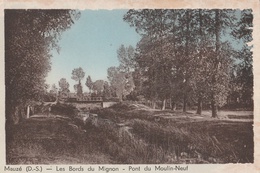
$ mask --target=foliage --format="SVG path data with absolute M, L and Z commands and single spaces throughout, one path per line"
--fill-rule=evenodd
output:
M 54 95 L 55 97 L 58 93 L 58 89 L 55 84 L 53 84 L 50 90 L 50 94 Z
M 62 92 L 70 92 L 69 89 L 69 84 L 66 80 L 65 78 L 61 78 L 59 82 L 59 85 L 60 89 L 58 89 Z
M 96 80 L 93 84 L 93 92 L 94 90 L 97 94 L 97 95 L 101 96 L 104 90 L 104 85 L 105 81 L 101 80 Z
M 114 90 L 116 95 L 120 100 L 121 101 L 122 101 L 124 93 L 124 91 L 126 80 L 125 75 L 124 73 L 119 71 L 118 68 L 114 67 L 109 67 L 107 71 L 108 75 L 108 79 L 110 83 L 112 90 Z
M 55 102 L 56 100 L 56 96 L 52 94 L 49 92 L 45 92 L 45 94 L 43 96 L 43 101 L 46 102 Z
M 240 100 L 239 102 L 247 106 L 252 106 L 253 98 L 253 62 L 253 58 L 251 48 L 252 50 L 252 46 L 247 45 L 247 41 L 248 42 L 252 41 L 252 30 L 250 27 L 254 26 L 253 25 L 252 23 L 253 19 L 252 10 L 243 10 L 241 16 L 240 21 L 237 23 L 236 28 L 232 33 L 233 37 L 237 39 L 244 42 L 244 44 L 241 50 L 237 52 L 236 56 L 239 62 L 234 65 L 233 78 L 233 83 L 234 91 L 231 93 L 234 98 Z M 238 95 L 236 94 L 239 93 Z
M 126 47 L 123 45 L 121 45 L 117 51 L 117 56 L 120 64 L 119 66 L 120 70 L 125 71 L 123 72 L 130 73 L 128 72 L 133 71 L 134 65 L 134 48 L 132 46 Z
M 83 93 L 81 81 L 84 77 L 85 75 L 85 73 L 81 67 L 77 68 L 76 68 L 72 70 L 72 77 L 70 77 L 74 80 L 79 82 L 79 83 L 74 85 L 74 89 L 76 92 L 78 96 L 82 96 Z
M 137 46 L 134 60 L 135 62 L 133 77 L 136 87 L 137 92 L 150 100 L 161 100 L 164 104 L 166 99 L 170 99 L 174 102 L 182 100 L 183 104 L 183 111 L 186 111 L 186 104 L 197 99 L 201 109 L 201 103 L 211 101 L 212 112 L 212 116 L 217 116 L 217 108 L 226 104 L 228 94 L 230 90 L 231 72 L 235 55 L 238 51 L 231 46 L 231 41 L 222 39 L 235 31 L 235 23 L 240 23 L 241 28 L 245 28 L 244 23 L 253 21 L 250 19 L 251 11 L 247 13 L 246 17 L 242 17 L 240 22 L 235 18 L 236 14 L 241 13 L 241 10 L 220 10 L 216 9 L 212 10 L 195 9 L 175 10 L 155 10 L 145 9 L 143 10 L 130 10 L 124 15 L 124 20 L 130 24 L 142 37 Z M 243 36 L 249 37 L 250 32 L 244 32 Z M 236 33 L 242 34 L 238 29 Z M 252 62 L 247 63 L 252 65 Z M 249 76 L 251 74 L 244 74 Z
M 112 95 L 111 88 L 108 82 L 106 81 L 104 81 L 104 83 L 103 88 L 104 86 L 103 94 L 104 98 L 110 98 Z
M 64 104 L 58 103 L 54 105 L 52 105 L 51 109 L 51 113 L 55 115 L 58 115 L 66 117 L 73 118 L 76 116 L 77 111 L 76 107 L 68 104 Z
M 74 85 L 74 89 L 77 94 L 79 97 L 82 96 L 83 92 L 81 83 L 76 84 Z
M 71 78 L 76 81 L 79 81 L 80 84 L 80 81 L 84 78 L 85 74 L 85 73 L 81 67 L 80 67 L 78 68 L 73 69 L 72 73 L 72 77 Z
M 50 68 L 51 49 L 55 49 L 59 51 L 58 41 L 64 31 L 71 27 L 72 25 L 79 16 L 79 12 L 68 10 L 5 10 L 5 71 L 6 99 L 6 115 L 8 122 L 12 123 L 13 121 L 11 117 L 15 109 L 18 105 L 24 105 L 28 102 L 34 100 L 40 100 L 44 94 L 44 90 L 46 90 L 45 79 Z
M 88 77 L 87 77 L 85 85 L 89 88 L 90 94 L 93 88 L 93 83 L 91 78 L 88 74 Z
M 126 47 L 122 44 L 117 51 L 117 55 L 119 62 L 120 62 L 119 67 L 112 67 L 108 68 L 107 73 L 108 71 L 108 79 L 110 83 L 112 92 L 114 91 L 116 95 L 121 101 L 129 94 L 132 92 L 135 86 L 133 76 L 133 72 L 135 64 L 134 55 L 135 52 L 133 47 L 132 46 Z

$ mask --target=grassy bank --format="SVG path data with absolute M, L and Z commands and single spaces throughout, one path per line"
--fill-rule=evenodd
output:
M 8 140 L 7 151 L 7 164 L 60 164 L 69 163 L 74 164 L 78 163 L 82 164 L 99 163 L 137 164 L 182 163 L 249 163 L 253 162 L 253 137 L 252 122 L 237 121 L 226 119 L 211 119 L 202 117 L 198 118 L 193 114 L 186 114 L 179 112 L 163 111 L 153 110 L 147 107 L 141 105 L 127 104 L 118 104 L 109 108 L 94 110 L 98 117 L 95 124 L 91 120 L 85 124 L 79 123 L 71 116 L 65 119 L 56 117 L 35 118 L 31 118 L 20 124 L 15 127 L 13 132 L 12 139 Z
M 132 127 L 132 132 L 135 138 L 161 149 L 165 154 L 162 158 L 170 158 L 171 162 L 178 163 L 182 162 L 189 163 L 244 163 L 253 162 L 253 129 L 252 122 L 234 121 L 227 119 L 212 119 L 200 117 L 201 118 L 194 118 L 195 114 L 186 114 L 179 112 L 164 111 L 152 110 L 148 108 L 122 104 L 120 105 L 116 105 L 112 108 L 100 110 L 98 113 L 101 117 L 108 118 L 117 123 L 125 123 Z M 156 154 L 154 160 L 156 160 Z M 164 160 L 167 162 L 170 160 Z

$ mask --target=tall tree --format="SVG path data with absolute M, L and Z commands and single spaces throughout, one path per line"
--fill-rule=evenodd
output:
M 178 39 L 181 42 L 177 44 L 176 48 L 178 48 L 177 53 L 179 56 L 174 58 L 176 59 L 175 63 L 178 64 L 177 70 L 177 74 L 179 78 L 182 82 L 178 86 L 182 88 L 181 89 L 183 97 L 183 112 L 186 112 L 187 107 L 187 103 L 190 97 L 193 95 L 191 87 L 191 82 L 192 78 L 191 77 L 193 73 L 193 70 L 197 65 L 194 60 L 196 52 L 197 52 L 196 47 L 196 39 L 194 34 L 195 30 L 195 26 L 197 22 L 194 18 L 196 14 L 195 10 L 188 9 L 184 10 L 176 11 L 176 12 L 178 16 L 181 16 L 178 21 L 179 21 L 177 28 L 178 29 L 177 34 Z
M 93 88 L 93 83 L 91 78 L 88 74 L 88 77 L 87 77 L 85 85 L 89 88 L 89 89 L 90 94 Z
M 65 98 L 69 95 L 70 91 L 69 88 L 69 84 L 66 80 L 65 78 L 61 78 L 59 82 L 59 88 L 60 86 L 59 90 L 58 94 L 59 92 L 58 96 L 59 94 L 59 100 L 63 100 L 64 98 L 65 96 Z
M 5 75 L 6 97 L 6 114 L 7 124 L 12 124 L 18 115 L 15 113 L 17 108 L 25 106 L 29 102 L 33 100 L 40 100 L 45 89 L 46 91 L 45 78 L 50 68 L 51 49 L 59 50 L 58 41 L 61 37 L 62 32 L 70 28 L 75 21 L 79 17 L 79 13 L 75 11 L 65 10 L 5 10 Z
M 104 85 L 105 81 L 101 80 L 98 80 L 94 82 L 93 85 L 93 90 L 96 91 L 96 92 L 98 96 L 102 96 L 104 89 Z
M 75 92 L 76 92 L 78 97 L 82 97 L 83 93 L 83 91 L 81 83 L 77 84 L 75 84 L 74 87 Z
M 74 80 L 79 82 L 78 84 L 74 85 L 74 89 L 76 90 L 78 96 L 82 96 L 83 93 L 81 81 L 84 77 L 85 75 L 85 73 L 81 67 L 73 69 L 72 73 L 72 77 L 70 77 Z
M 120 64 L 119 66 L 120 70 L 124 71 L 124 72 L 128 73 L 132 71 L 133 71 L 134 67 L 134 62 L 135 64 L 134 57 L 134 48 L 132 46 L 126 47 L 123 45 L 121 45 L 117 51 L 117 56 Z
M 58 101 L 58 89 L 55 84 L 53 84 L 50 90 L 50 94 L 57 99 L 55 100 Z
M 228 93 L 228 89 L 229 77 L 231 66 L 231 47 L 227 42 L 226 44 L 221 42 L 221 34 L 226 32 L 227 27 L 231 28 L 233 24 L 232 22 L 233 17 L 232 15 L 233 11 L 227 10 L 222 10 L 216 9 L 212 11 L 212 15 L 214 22 L 214 29 L 212 30 L 215 38 L 214 43 L 215 41 L 214 49 L 215 47 L 214 53 L 212 57 L 209 57 L 213 60 L 210 63 L 212 64 L 211 69 L 211 79 L 210 83 L 211 93 L 211 101 L 212 117 L 218 117 L 217 108 L 225 104 L 225 101 Z
M 108 77 L 107 77 L 109 81 L 111 86 L 115 92 L 117 97 L 118 97 L 120 101 L 122 101 L 124 96 L 125 83 L 126 83 L 125 73 L 121 72 L 118 68 L 114 67 L 109 67 L 107 71 Z
M 58 93 L 58 89 L 54 83 L 51 87 L 50 92 L 52 94 L 56 96 Z
M 74 80 L 79 82 L 80 83 L 82 82 L 80 81 L 84 78 L 85 74 L 85 73 L 81 67 L 73 69 L 72 73 L 72 77 L 70 77 Z
M 241 11 L 241 16 L 240 20 L 239 20 L 236 25 L 236 29 L 232 32 L 232 34 L 236 40 L 237 39 L 243 43 L 243 45 L 242 49 L 238 51 L 236 56 L 237 58 L 237 62 L 235 65 L 234 77 L 234 81 L 233 83 L 235 87 L 234 92 L 235 93 L 239 93 L 239 95 L 236 99 L 240 99 L 242 103 L 246 106 L 253 106 L 253 63 L 252 50 L 251 52 L 252 46 L 247 45 L 251 40 L 252 42 L 252 31 L 251 27 L 253 26 L 253 19 L 252 10 L 248 9 L 244 9 L 246 10 Z
M 137 29 L 135 30 L 143 37 L 137 45 L 135 62 L 137 63 L 135 71 L 142 76 L 138 78 L 142 80 L 140 83 L 147 98 L 156 101 L 159 99 L 165 101 L 170 95 L 171 100 L 178 100 L 182 95 L 183 110 L 185 113 L 187 101 L 193 101 L 197 96 L 198 108 L 198 113 L 201 113 L 201 109 L 202 99 L 211 99 L 212 116 L 217 118 L 217 107 L 221 107 L 225 104 L 228 91 L 229 91 L 230 73 L 232 62 L 233 51 L 229 40 L 225 42 L 223 38 L 233 30 L 234 10 L 205 10 L 199 9 L 193 10 L 189 9 L 181 10 L 130 10 L 124 15 L 124 20 Z
M 104 83 L 104 87 L 103 96 L 106 98 L 110 98 L 112 95 L 111 88 L 108 82 L 106 80 Z
M 135 64 L 134 57 L 135 50 L 134 49 L 132 46 L 126 47 L 123 45 L 121 45 L 119 49 L 117 51 L 117 56 L 120 64 L 119 65 L 118 69 L 121 73 L 125 75 L 125 84 L 123 94 L 125 96 L 129 94 L 130 94 L 131 90 L 132 92 L 135 86 L 134 85 L 132 74 L 132 73 L 134 69 Z
M 209 83 L 209 74 L 211 69 L 208 68 L 209 66 L 208 62 L 207 57 L 211 57 L 211 55 L 213 51 L 213 41 L 211 41 L 213 37 L 213 35 L 210 31 L 213 29 L 211 27 L 214 23 L 211 16 L 211 12 L 212 11 L 208 10 L 197 9 L 192 11 L 193 15 L 193 20 L 198 22 L 193 22 L 192 26 L 193 24 L 192 34 L 194 38 L 193 43 L 194 41 L 193 47 L 195 51 L 193 53 L 193 57 L 191 61 L 190 62 L 191 66 L 190 71 L 192 72 L 190 75 L 190 83 L 195 96 L 197 99 L 197 114 L 201 114 L 202 112 L 202 102 L 208 99 L 209 89 L 210 88 Z
M 145 75 L 143 84 L 144 88 L 149 87 L 144 91 L 149 91 L 145 95 L 154 102 L 158 99 L 162 99 L 165 104 L 165 100 L 169 95 L 170 88 L 169 83 L 170 65 L 166 62 L 168 62 L 167 56 L 169 52 L 167 48 L 167 42 L 165 38 L 168 28 L 168 26 L 164 24 L 167 23 L 167 18 L 166 16 L 167 10 L 147 10 L 129 10 L 125 16 L 124 15 L 124 20 L 128 22 L 132 26 L 136 27 L 136 31 L 143 36 L 137 47 L 137 58 L 138 66 L 143 70 L 141 74 Z M 165 105 L 161 108 L 164 109 Z
M 62 92 L 71 92 L 69 90 L 69 86 L 70 86 L 68 82 L 67 82 L 65 78 L 61 78 L 59 82 L 59 85 L 60 89 L 58 89 Z

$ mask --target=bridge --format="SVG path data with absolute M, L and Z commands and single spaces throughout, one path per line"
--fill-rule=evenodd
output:
M 88 94 L 84 94 L 80 96 L 79 96 L 75 93 L 70 93 L 63 92 L 59 93 L 59 98 L 64 101 L 67 102 L 84 102 L 89 103 L 87 102 L 91 103 L 98 102 L 103 102 L 103 98 L 101 97 L 91 96 Z
M 74 98 L 66 98 L 65 101 L 68 102 L 79 102 L 92 103 L 99 102 L 103 102 L 103 98 L 101 97 L 78 97 Z

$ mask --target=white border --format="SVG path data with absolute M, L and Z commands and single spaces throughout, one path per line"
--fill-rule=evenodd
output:
M 0 80 L 2 81 L 0 89 L 1 93 L 0 107 L 1 113 L 0 120 L 1 124 L 0 129 L 0 141 L 1 145 L 0 152 L 1 152 L 0 159 L 0 172 L 3 172 L 5 163 L 5 106 L 4 69 L 4 16 L 3 9 L 26 9 L 30 8 L 41 9 L 48 9 L 52 8 L 59 9 L 81 9 L 79 10 L 88 9 L 125 9 L 134 8 L 138 9 L 143 8 L 205 8 L 222 8 L 242 9 L 249 8 L 253 9 L 254 20 L 253 23 L 254 26 L 253 31 L 253 40 L 252 44 L 254 45 L 253 52 L 254 70 L 253 68 L 254 78 L 254 101 L 255 99 L 254 108 L 254 145 L 255 149 L 254 156 L 254 164 L 221 164 L 189 165 L 189 170 L 182 172 L 188 173 L 190 172 L 195 173 L 208 172 L 206 173 L 227 172 L 233 173 L 241 172 L 260 173 L 260 150 L 259 152 L 260 144 L 260 106 L 259 108 L 260 95 L 259 91 L 260 86 L 260 82 L 259 78 L 260 74 L 260 68 L 258 68 L 258 64 L 260 64 L 260 41 L 259 37 L 260 33 L 260 4 L 259 0 L 70 0 L 6 0 L 2 1 L 0 0 L 0 32 L 1 30 L 0 39 L 1 60 L 0 67 L 1 72 L 0 75 Z M 116 165 L 120 168 L 128 169 L 128 165 Z M 64 167 L 68 167 L 70 165 L 64 165 Z M 85 165 L 86 168 L 91 165 Z M 51 167 L 55 168 L 55 164 Z M 96 167 L 99 165 L 94 165 L 92 166 Z M 155 165 L 148 165 L 153 167 Z M 46 168 L 46 165 L 42 167 Z M 116 166 L 115 164 L 110 166 Z M 146 166 L 145 164 L 140 166 Z M 27 166 L 23 166 L 24 169 Z M 181 172 L 180 170 L 175 172 Z M 152 171 L 148 173 L 154 172 Z

